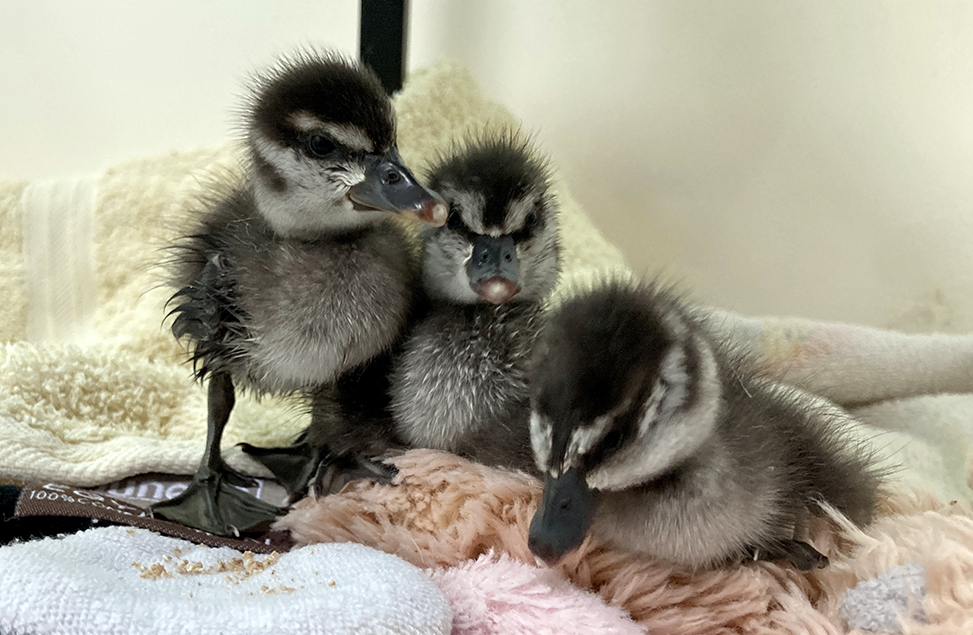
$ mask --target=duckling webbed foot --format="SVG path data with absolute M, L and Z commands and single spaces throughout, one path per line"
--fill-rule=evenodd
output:
M 378 460 L 352 455 L 330 456 L 321 462 L 314 478 L 314 493 L 317 497 L 340 492 L 349 483 L 356 480 L 365 479 L 384 484 L 391 484 L 399 470 L 393 465 Z
M 292 500 L 305 494 L 312 480 L 319 470 L 322 460 L 322 452 L 306 442 L 299 441 L 290 446 L 267 448 L 255 446 L 241 442 L 239 446 L 243 451 L 272 472 L 277 480 L 285 487 Z
M 767 561 L 784 561 L 789 562 L 800 571 L 810 571 L 816 568 L 825 568 L 830 560 L 809 544 L 798 540 L 789 539 L 780 541 L 772 546 L 750 547 L 747 551 L 749 559 Z
M 224 465 L 215 468 L 208 466 L 199 470 L 186 491 L 174 498 L 151 506 L 148 512 L 154 517 L 158 517 L 219 535 L 238 537 L 241 533 L 254 530 L 273 521 L 282 510 L 255 497 L 240 488 L 253 484 L 253 480 Z
M 390 485 L 398 471 L 393 465 L 356 455 L 334 455 L 313 446 L 309 443 L 299 441 L 288 447 L 263 448 L 244 443 L 238 444 L 243 451 L 270 470 L 287 490 L 292 501 L 306 494 L 312 485 L 316 496 L 321 496 L 339 492 L 349 483 L 355 480 L 366 479 Z

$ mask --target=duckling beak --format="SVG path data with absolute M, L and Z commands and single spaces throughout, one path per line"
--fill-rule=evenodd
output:
M 531 522 L 529 530 L 528 545 L 531 552 L 550 566 L 560 561 L 563 556 L 581 545 L 592 523 L 595 507 L 595 499 L 594 494 L 577 468 L 571 468 L 555 479 L 548 473 L 545 478 L 545 484 L 542 501 Z
M 445 223 L 448 215 L 448 206 L 438 194 L 422 186 L 404 164 L 396 149 L 384 155 L 369 154 L 364 157 L 365 171 L 364 180 L 352 187 L 347 196 L 359 210 L 383 211 L 397 214 L 412 215 L 436 227 L 441 226 Z
M 511 299 L 520 290 L 519 277 L 519 266 L 514 239 L 510 236 L 494 237 L 486 235 L 480 235 L 475 239 L 471 257 L 466 267 L 472 290 L 490 303 L 499 305 Z

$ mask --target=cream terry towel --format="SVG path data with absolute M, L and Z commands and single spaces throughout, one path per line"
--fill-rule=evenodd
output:
M 65 181 L 0 184 L 0 337 L 6 342 L 0 369 L 0 478 L 58 481 L 76 485 L 95 485 L 142 472 L 192 473 L 201 455 L 205 433 L 204 392 L 192 383 L 184 352 L 163 326 L 164 305 L 170 293 L 155 265 L 163 258 L 162 247 L 179 232 L 187 205 L 212 178 L 233 179 L 239 175 L 236 148 L 230 146 L 128 162 L 96 176 Z M 908 336 L 885 331 L 785 319 L 759 320 L 719 313 L 716 318 L 731 336 L 760 353 L 769 370 L 785 380 L 845 404 L 869 404 L 860 414 L 869 426 L 852 424 L 856 432 L 907 466 L 899 473 L 904 484 L 930 489 L 942 497 L 969 496 L 963 464 L 973 443 L 973 397 L 927 398 L 926 393 L 973 393 L 973 336 Z M 464 134 L 491 126 L 518 126 L 505 108 L 484 98 L 467 69 L 446 61 L 427 71 L 415 73 L 395 102 L 399 120 L 399 143 L 404 159 L 419 171 Z M 604 275 L 629 275 L 619 251 L 601 236 L 562 181 L 555 186 L 562 208 L 564 283 L 570 285 Z M 224 436 L 231 465 L 260 473 L 233 445 L 243 440 L 260 445 L 286 444 L 307 422 L 293 404 L 240 399 Z

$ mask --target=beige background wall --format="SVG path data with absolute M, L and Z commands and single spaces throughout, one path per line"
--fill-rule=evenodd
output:
M 913 328 L 973 330 L 973 13 L 973 3 L 932 0 L 905 2 L 823 2 L 682 0 L 586 2 L 562 0 L 413 0 L 410 67 L 423 66 L 444 55 L 468 64 L 489 95 L 509 105 L 554 159 L 599 226 L 623 249 L 634 268 L 648 272 L 664 268 L 704 300 L 749 313 L 793 314 Z M 244 74 L 277 52 L 308 42 L 356 51 L 358 6 L 356 0 L 191 2 L 47 2 L 7 0 L 0 26 L 0 177 L 32 178 L 96 171 L 122 158 L 217 143 L 233 131 L 228 119 Z

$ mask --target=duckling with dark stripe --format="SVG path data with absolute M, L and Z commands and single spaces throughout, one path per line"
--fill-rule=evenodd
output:
M 283 60 L 256 81 L 246 112 L 248 168 L 242 184 L 213 193 L 211 202 L 200 210 L 195 230 L 176 246 L 172 272 L 178 290 L 173 297 L 173 335 L 190 340 L 197 378 L 208 383 L 208 430 L 205 454 L 189 489 L 179 497 L 151 507 L 152 514 L 221 535 L 236 534 L 272 519 L 278 510 L 235 488 L 250 481 L 229 469 L 220 457 L 220 439 L 235 401 L 235 387 L 270 395 L 313 390 L 331 383 L 390 349 L 403 332 L 414 303 L 415 267 L 407 236 L 390 218 L 391 214 L 411 214 L 438 225 L 445 221 L 447 208 L 439 197 L 419 184 L 402 162 L 395 145 L 395 122 L 391 104 L 374 74 L 364 68 L 334 55 L 305 53 Z
M 531 440 L 537 464 L 545 479 L 544 498 L 530 526 L 529 547 L 536 556 L 552 564 L 580 545 L 589 532 L 623 547 L 696 569 L 744 559 L 785 560 L 804 570 L 824 565 L 828 560 L 805 541 L 808 518 L 822 513 L 822 504 L 831 505 L 860 526 L 869 523 L 875 510 L 881 478 L 866 450 L 842 436 L 841 425 L 848 416 L 834 406 L 761 376 L 746 355 L 730 346 L 707 326 L 706 318 L 660 285 L 610 282 L 568 300 L 552 314 L 541 341 L 532 378 Z
M 527 376 L 531 355 L 542 320 L 542 306 L 559 277 L 558 212 L 545 162 L 529 144 L 509 133 L 481 137 L 443 157 L 431 170 L 429 182 L 450 204 L 446 226 L 427 230 L 422 261 L 422 286 L 430 304 L 426 315 L 411 330 L 395 360 L 391 380 L 391 411 L 396 433 L 408 446 L 442 449 L 485 463 L 534 471 L 528 432 L 529 398 Z

